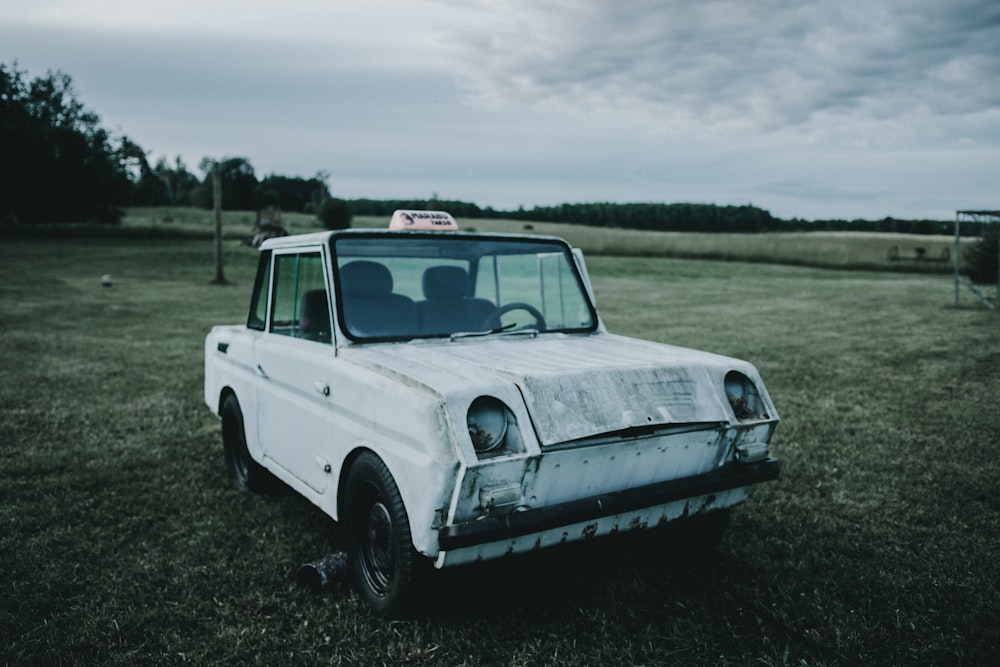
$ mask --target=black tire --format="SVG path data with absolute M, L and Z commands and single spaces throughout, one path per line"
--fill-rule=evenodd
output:
M 235 395 L 229 393 L 223 401 L 221 412 L 222 422 L 222 436 L 227 474 L 234 487 L 242 491 L 261 493 L 271 490 L 273 486 L 273 478 L 270 473 L 253 459 L 249 452 L 246 441 L 242 411 Z
M 418 571 L 427 561 L 413 547 L 407 514 L 396 484 L 383 461 L 373 453 L 365 451 L 361 453 L 351 466 L 347 479 L 343 516 L 350 574 L 355 588 L 377 617 L 406 617 L 415 612 L 419 595 L 417 589 Z

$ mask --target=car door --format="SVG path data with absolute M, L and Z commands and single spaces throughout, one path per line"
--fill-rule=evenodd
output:
M 272 294 L 266 334 L 260 337 L 256 345 L 257 372 L 260 377 L 258 397 L 258 429 L 264 456 L 287 473 L 284 477 L 293 484 L 298 480 L 318 494 L 326 491 L 330 468 L 324 454 L 331 437 L 330 385 L 328 375 L 335 356 L 332 334 L 325 252 L 321 247 L 275 250 L 273 258 Z

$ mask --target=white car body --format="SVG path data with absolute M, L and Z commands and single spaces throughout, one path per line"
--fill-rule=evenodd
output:
M 777 478 L 778 462 L 768 456 L 768 444 L 779 418 L 756 369 L 750 363 L 708 353 L 609 334 L 598 318 L 581 253 L 550 237 L 431 232 L 350 230 L 279 238 L 265 242 L 249 325 L 215 326 L 205 343 L 205 402 L 218 415 L 227 397 L 238 399 L 249 457 L 336 520 L 350 510 L 344 483 L 359 452 L 370 452 L 384 463 L 401 496 L 413 549 L 441 568 L 619 532 L 640 529 L 731 507 L 746 500 L 752 484 Z M 537 259 L 541 302 L 545 303 L 549 266 L 559 266 L 559 300 L 573 303 L 572 324 L 547 330 L 506 331 L 497 326 L 491 334 L 363 337 L 352 331 L 340 267 L 348 264 L 344 252 L 371 253 L 381 244 L 412 244 L 425 254 L 436 244 L 458 240 L 496 252 L 507 243 L 548 243 Z M 306 324 L 305 304 L 287 320 L 275 314 L 276 266 L 305 266 L 302 257 L 309 257 L 312 284 L 325 290 L 329 313 L 317 339 L 288 332 Z M 477 451 L 479 421 L 501 433 L 502 445 L 488 452 Z M 484 256 L 468 266 L 476 288 L 493 285 Z M 571 291 L 578 280 L 582 294 L 563 294 Z M 396 271 L 394 287 L 407 278 Z M 552 297 L 544 317 L 552 320 Z M 501 301 L 498 277 L 494 302 Z

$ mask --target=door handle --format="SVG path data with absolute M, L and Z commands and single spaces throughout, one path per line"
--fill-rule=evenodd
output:
M 329 385 L 320 381 L 314 383 L 315 390 L 322 395 L 326 397 L 330 396 L 330 389 Z

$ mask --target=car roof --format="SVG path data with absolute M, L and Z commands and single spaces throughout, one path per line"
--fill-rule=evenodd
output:
M 336 233 L 335 231 L 327 231 L 302 234 L 295 234 L 279 237 L 275 237 L 265 240 L 260 247 L 261 250 L 284 247 L 303 246 L 316 245 L 325 243 L 328 239 Z
M 391 230 L 383 228 L 355 229 L 325 231 L 271 238 L 263 242 L 260 247 L 261 250 L 280 248 L 313 246 L 327 244 L 332 237 L 362 235 L 370 237 L 384 236 L 388 238 L 396 238 L 410 236 L 425 238 L 439 236 L 443 239 L 455 237 L 482 237 L 506 239 L 513 240 L 518 239 L 529 240 L 538 242 L 553 241 L 565 244 L 566 240 L 556 236 L 514 233 L 450 231 L 409 231 Z

